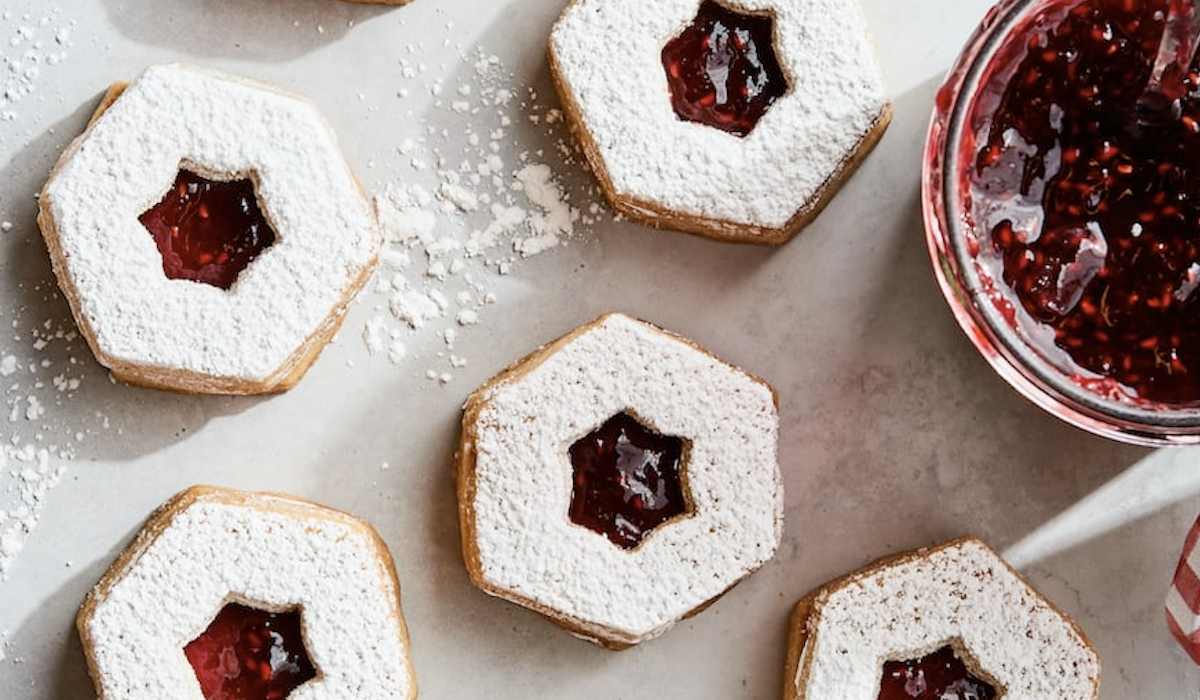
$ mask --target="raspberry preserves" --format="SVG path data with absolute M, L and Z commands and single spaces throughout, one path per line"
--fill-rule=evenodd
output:
M 574 443 L 569 450 L 574 480 L 569 514 L 571 521 L 604 535 L 615 544 L 627 549 L 633 548 L 655 527 L 686 512 L 688 508 L 681 481 L 681 466 L 684 444 L 680 438 L 660 435 L 649 430 L 628 414 L 620 413 L 607 421 L 597 430 Z
M 1149 85 L 1167 14 L 1167 1 L 1090 0 L 1048 3 L 1022 30 L 1013 32 L 987 68 L 967 123 L 976 140 L 963 176 L 981 243 L 981 258 L 994 257 L 1000 264 L 991 276 L 1002 285 L 1003 301 L 1024 310 L 1085 377 L 1099 376 L 1116 382 L 1124 393 L 1138 399 L 1176 406 L 1200 403 L 1200 236 L 1200 75 L 1196 62 L 1163 70 L 1162 86 Z
M 209 180 L 187 170 L 180 170 L 174 185 L 161 202 L 138 217 L 153 237 L 162 256 L 164 273 L 170 278 L 196 281 L 227 289 L 231 287 L 239 275 L 257 256 L 274 243 L 276 236 L 259 207 L 252 182 L 246 179 L 225 182 Z
M 951 647 L 947 646 L 919 659 L 904 661 L 889 661 L 885 663 L 881 680 L 881 689 L 877 700 L 993 700 L 997 695 L 993 687 L 973 675 L 956 655 Z
M 293 689 L 316 676 L 315 668 L 308 657 L 302 637 L 300 613 L 296 610 L 279 613 L 267 612 L 236 603 L 230 603 L 225 606 L 205 631 L 185 647 L 185 654 L 193 667 L 205 700 L 283 700 Z
M 787 83 L 774 52 L 772 33 L 773 19 L 769 16 L 739 14 L 711 0 L 705 0 L 691 25 L 667 44 L 662 53 L 674 110 L 680 119 L 704 124 L 740 136 L 749 134 L 774 101 L 787 92 Z

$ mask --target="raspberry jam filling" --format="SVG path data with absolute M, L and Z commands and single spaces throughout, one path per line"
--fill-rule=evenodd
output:
M 995 304 L 1015 324 L 1015 308 L 1024 309 L 1035 325 L 1023 336 L 1047 338 L 1042 354 L 1073 367 L 1078 383 L 1107 395 L 1173 405 L 1200 404 L 1200 240 L 1200 67 L 1171 65 L 1162 71 L 1161 85 L 1150 82 L 1167 12 L 1167 0 L 1054 1 L 1011 35 L 989 65 L 968 116 L 967 131 L 977 139 L 964 170 L 964 187 L 979 238 L 977 265 L 996 283 Z
M 629 414 L 620 413 L 607 421 L 597 430 L 574 443 L 569 450 L 574 479 L 569 515 L 572 522 L 606 536 L 609 540 L 625 549 L 633 548 L 655 527 L 688 511 L 681 481 L 683 442 L 680 438 L 659 435 L 647 429 Z
M 185 653 L 196 674 L 204 697 L 208 700 L 283 700 L 293 689 L 316 676 L 315 669 L 308 657 L 302 638 L 300 612 L 295 610 L 279 613 L 266 612 L 231 602 L 224 607 L 205 631 L 185 647 Z
M 700 123 L 740 136 L 749 134 L 774 101 L 787 92 L 787 83 L 774 52 L 772 34 L 773 19 L 769 16 L 743 15 L 710 0 L 704 0 L 693 23 L 667 44 L 662 53 L 674 110 L 680 119 Z
M 951 647 L 947 646 L 919 659 L 907 661 L 889 661 L 884 664 L 879 700 L 993 700 L 996 696 L 995 689 L 972 674 L 958 658 Z
M 246 179 L 225 182 L 209 180 L 181 168 L 173 187 L 159 203 L 138 218 L 154 238 L 163 259 L 163 269 L 168 278 L 190 280 L 229 289 L 243 270 L 260 254 L 275 242 L 276 236 L 259 208 L 252 181 Z

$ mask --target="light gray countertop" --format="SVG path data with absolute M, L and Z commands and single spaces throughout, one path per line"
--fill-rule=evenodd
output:
M 453 311 L 413 331 L 388 312 L 389 295 L 373 282 L 354 305 L 341 333 L 295 390 L 273 398 L 186 397 L 113 385 L 82 341 L 37 338 L 74 329 L 34 222 L 36 194 L 62 148 L 81 129 L 105 86 L 161 61 L 195 62 L 271 81 L 311 97 L 329 118 L 368 193 L 419 181 L 426 190 L 494 143 L 504 164 L 501 184 L 475 186 L 494 196 L 525 163 L 546 163 L 583 213 L 597 198 L 586 170 L 563 159 L 543 47 L 560 2 L 427 0 L 392 9 L 317 0 L 71 0 L 5 0 L 0 24 L 0 78 L 15 95 L 0 126 L 0 220 L 12 224 L 0 234 L 0 369 L 10 355 L 16 371 L 0 379 L 0 430 L 7 457 L 0 465 L 1 552 L 23 544 L 0 586 L 0 698 L 78 700 L 94 696 L 72 621 L 80 601 L 155 506 L 191 483 L 289 492 L 364 516 L 375 524 L 395 556 L 422 698 L 776 698 L 780 693 L 789 608 L 811 588 L 882 555 L 971 533 L 986 539 L 1088 632 L 1103 656 L 1103 699 L 1200 697 L 1200 674 L 1167 633 L 1162 605 L 1185 534 L 1200 507 L 1200 451 L 1154 451 L 1115 444 L 1071 428 L 1032 406 L 994 375 L 956 326 L 931 274 L 919 209 L 921 154 L 934 91 L 988 3 L 862 0 L 894 101 L 894 121 L 879 146 L 816 222 L 781 249 L 734 246 L 612 221 L 603 211 L 575 226 L 565 245 L 523 259 L 499 245 L 444 282 L 412 272 L 410 283 L 457 292 L 469 274 L 478 298 L 493 292 L 496 302 L 478 305 L 479 324 L 456 324 Z M 779 392 L 786 517 L 783 545 L 775 559 L 708 609 L 655 641 L 618 654 L 575 640 L 532 612 L 485 596 L 470 585 L 461 561 L 451 466 L 462 402 L 474 387 L 523 354 L 609 309 L 623 310 L 683 334 L 771 382 Z M 487 212 L 444 211 L 429 203 L 439 236 L 462 237 L 488 223 Z M 370 323 L 383 329 L 386 348 L 372 355 L 360 337 Z M 38 489 L 36 451 L 42 448 L 58 485 Z M 43 63 L 36 75 L 17 75 L 11 65 L 29 52 Z M 407 355 L 389 360 L 393 332 Z M 513 101 L 496 106 L 496 89 L 512 89 Z M 28 531 L 13 515 L 26 497 Z

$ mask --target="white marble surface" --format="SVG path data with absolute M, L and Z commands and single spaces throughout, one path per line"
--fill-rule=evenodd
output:
M 878 556 L 972 532 L 990 541 L 1091 634 L 1103 657 L 1103 699 L 1199 697 L 1200 674 L 1168 636 L 1161 607 L 1184 534 L 1200 507 L 1200 451 L 1154 451 L 1115 444 L 1067 427 L 1026 402 L 992 373 L 956 327 L 932 277 L 918 209 L 920 154 L 935 87 L 986 7 L 984 0 L 863 0 L 894 100 L 895 120 L 879 147 L 816 223 L 781 250 L 736 247 L 609 222 L 581 231 L 569 246 L 524 260 L 495 285 L 499 298 L 480 325 L 460 328 L 455 351 L 469 360 L 445 386 L 424 377 L 445 345 L 432 331 L 412 334 L 404 362 L 368 355 L 358 334 L 384 301 L 369 293 L 355 307 L 344 331 L 295 391 L 269 400 L 185 397 L 112 385 L 82 344 L 33 347 L 35 329 L 71 325 L 34 224 L 34 197 L 61 147 L 82 127 L 102 88 L 155 62 L 186 59 L 272 80 L 314 97 L 342 136 L 344 149 L 369 191 L 406 177 L 408 165 L 395 146 L 431 127 L 462 130 L 463 115 L 437 106 L 434 94 L 414 89 L 401 99 L 400 59 L 426 63 L 425 84 L 443 74 L 449 87 L 471 76 L 461 56 L 479 45 L 500 57 L 514 85 L 535 87 L 553 104 L 542 52 L 559 0 L 417 0 L 406 8 L 386 9 L 320 0 L 6 0 L 0 11 L 0 43 L 37 18 L 59 12 L 51 27 L 74 23 L 64 61 L 41 69 L 32 93 L 14 105 L 15 119 L 0 122 L 0 219 L 14 225 L 0 236 L 0 358 L 15 356 L 22 370 L 0 382 L 5 400 L 0 435 L 14 444 L 73 445 L 61 483 L 44 496 L 40 518 L 0 589 L 0 698 L 79 700 L 93 696 L 73 622 L 78 603 L 154 506 L 193 482 L 287 491 L 363 515 L 375 523 L 397 559 L 422 698 L 775 698 L 780 692 L 788 610 L 810 588 Z M 532 613 L 485 596 L 470 586 L 460 560 L 450 464 L 461 403 L 470 390 L 519 355 L 608 309 L 623 309 L 689 336 L 772 382 L 780 393 L 787 510 L 784 544 L 776 559 L 709 609 L 654 642 L 617 654 L 575 640 Z M 555 147 L 542 131 L 517 122 L 512 132 L 530 152 Z M 10 461 L 0 472 L 0 508 L 11 507 L 21 465 Z M 83 381 L 74 393 L 46 388 L 62 367 Z M 25 419 L 28 394 L 43 396 L 44 416 Z M 578 171 L 562 171 L 563 180 L 588 185 Z

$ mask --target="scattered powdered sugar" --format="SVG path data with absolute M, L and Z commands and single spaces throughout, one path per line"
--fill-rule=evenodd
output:
M 453 87 L 442 77 L 428 75 L 426 65 L 402 59 L 397 75 L 399 98 L 415 92 L 426 92 L 434 97 L 433 108 L 442 127 L 425 126 L 421 132 L 402 135 L 394 149 L 404 162 L 394 178 L 380 186 L 374 200 L 385 239 L 373 290 L 376 312 L 366 323 L 361 336 L 368 351 L 398 364 L 409 358 L 407 341 L 419 332 L 439 335 L 444 345 L 424 374 L 431 381 L 444 384 L 453 380 L 453 370 L 466 366 L 468 360 L 454 349 L 458 334 L 485 323 L 488 307 L 499 301 L 498 280 L 515 273 L 523 260 L 558 248 L 585 236 L 596 222 L 609 215 L 603 196 L 569 135 L 554 98 L 547 106 L 534 88 L 519 85 L 497 57 L 480 50 L 464 58 L 465 69 Z
M 67 463 L 75 458 L 75 446 L 85 440 L 89 431 L 70 432 L 80 428 L 54 427 L 50 421 L 54 413 L 76 397 L 91 364 L 86 347 L 68 316 L 57 319 L 30 317 L 31 307 L 17 306 L 8 310 L 0 309 L 0 323 L 12 331 L 6 342 L 0 343 L 0 427 L 0 435 L 6 436 L 0 444 L 0 582 L 7 580 L 13 564 L 36 526 L 50 491 L 64 476 Z M 45 301 L 43 308 L 62 302 L 53 280 L 45 280 L 29 288 L 17 285 L 25 295 Z
M 62 9 L 55 6 L 40 16 L 29 14 L 17 15 L 10 11 L 0 12 L 0 65 L 4 66 L 0 77 L 0 122 L 11 121 L 17 118 L 16 105 L 31 94 L 41 79 L 43 67 L 56 65 L 66 59 L 71 43 L 72 32 L 75 22 L 64 17 Z
M 606 202 L 569 135 L 552 92 L 547 99 L 514 77 L 494 54 L 478 51 L 463 56 L 464 68 L 451 79 L 416 61 L 403 61 L 397 66 L 396 99 L 420 92 L 433 96 L 432 121 L 422 114 L 389 147 L 405 162 L 377 187 L 374 201 L 386 238 L 379 269 L 362 298 L 375 306 L 360 334 L 369 353 L 397 365 L 408 362 L 427 363 L 419 374 L 445 385 L 469 362 L 461 348 L 463 337 L 486 326 L 489 310 L 503 297 L 504 281 L 518 274 L 523 261 L 585 238 L 595 223 L 611 218 Z M 107 415 L 69 407 L 102 372 L 76 329 L 53 278 L 13 283 L 19 294 L 0 309 L 0 433 L 0 584 L 8 579 L 55 486 L 61 482 L 79 446 L 98 433 L 111 431 Z M 45 69 L 66 60 L 75 24 L 57 7 L 36 16 L 0 11 L 0 122 L 24 119 L 18 105 L 47 80 Z M 39 237 L 33 219 L 0 210 L 0 240 L 18 243 Z M 0 660 L 12 658 L 5 633 L 0 633 Z M 434 338 L 438 349 L 431 358 L 413 349 L 429 347 L 428 338 Z M 66 412 L 80 416 L 78 422 L 58 420 Z
M 40 312 L 22 304 L 8 309 L 0 308 L 0 327 L 11 332 L 11 338 L 0 338 L 0 463 L 0 584 L 7 580 L 14 563 L 36 525 L 52 488 L 62 479 L 66 463 L 74 457 L 73 443 L 85 440 L 85 432 L 58 436 L 48 421 L 49 413 L 74 397 L 82 382 L 85 365 L 77 359 L 77 352 L 87 353 L 70 319 L 31 319 L 27 314 Z M 59 7 L 46 7 L 38 13 L 16 13 L 10 10 L 0 11 L 0 124 L 15 121 L 21 116 L 17 107 L 47 81 L 46 68 L 62 64 L 71 48 L 75 22 Z M 45 281 L 29 289 L 16 284 L 22 295 L 52 303 L 60 298 L 53 281 Z M 6 217 L 0 220 L 0 236 L 37 236 L 31 224 L 27 229 Z M 0 632 L 0 660 L 7 658 L 7 630 Z
M 5 579 L 12 564 L 22 549 L 27 538 L 36 525 L 50 489 L 56 486 L 66 470 L 62 463 L 52 463 L 49 450 L 27 443 L 20 447 L 5 445 L 0 448 L 0 469 L 4 470 L 11 480 L 8 509 L 0 512 L 0 582 Z

